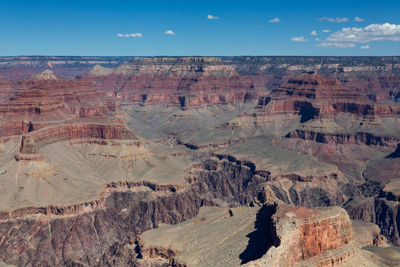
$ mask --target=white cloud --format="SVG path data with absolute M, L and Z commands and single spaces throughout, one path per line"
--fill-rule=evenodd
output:
M 347 42 L 364 43 L 374 41 L 400 41 L 400 25 L 387 23 L 383 24 L 372 24 L 363 28 L 351 27 L 353 28 L 343 28 L 339 31 L 332 33 L 327 39 L 328 41 L 335 42 Z
M 212 20 L 216 20 L 220 18 L 218 16 L 210 15 L 211 14 L 207 15 L 207 19 Z
M 315 38 L 315 40 L 319 42 L 320 40 L 321 42 L 320 38 Z
M 358 22 L 362 22 L 365 20 L 362 18 L 357 16 L 357 17 L 354 18 L 354 21 Z
M 365 45 L 360 47 L 362 49 L 368 50 L 369 48 L 370 50 L 370 45 Z
M 121 38 L 134 38 L 138 37 L 140 38 L 144 36 L 140 33 L 136 33 L 124 34 L 118 33 L 117 36 Z
M 323 43 L 316 45 L 320 47 L 331 48 L 350 48 L 355 47 L 355 44 L 351 43 L 337 43 L 323 42 Z
M 164 34 L 169 35 L 176 35 L 176 33 L 171 30 L 168 30 L 164 32 L 166 33 Z
M 327 29 L 323 29 L 325 30 L 322 30 L 322 32 L 327 33 L 331 32 L 331 31 Z
M 144 36 L 140 33 L 131 33 L 130 36 L 131 37 L 133 38 L 138 37 L 140 38 Z
M 326 17 L 322 17 L 317 20 L 321 21 L 325 21 L 337 23 L 348 22 L 348 18 L 347 17 L 339 18 L 332 18 L 328 17 L 324 16 Z
M 331 34 L 324 42 L 323 47 L 354 47 L 356 43 L 366 43 L 374 41 L 400 41 L 400 25 L 386 23 L 384 24 L 372 24 L 365 27 L 361 27 L 343 28 L 340 30 Z
M 276 17 L 278 18 L 274 18 L 268 21 L 271 23 L 279 23 L 280 22 L 280 18 Z
M 319 35 L 318 34 L 317 31 L 313 30 L 310 34 L 310 35 L 315 36 Z
M 305 39 L 305 38 L 304 36 L 300 36 L 298 37 L 294 37 L 290 40 L 292 41 L 295 42 L 308 42 L 309 40 L 310 39 Z

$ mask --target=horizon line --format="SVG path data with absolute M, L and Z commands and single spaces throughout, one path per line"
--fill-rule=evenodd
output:
M 353 56 L 345 55 L 223 55 L 225 56 L 219 55 L 154 55 L 150 56 L 144 55 L 143 56 L 133 55 L 126 56 L 126 55 L 72 55 L 0 55 L 0 58 L 10 58 L 15 57 L 13 58 L 24 57 L 118 57 L 122 58 L 124 57 L 129 58 L 127 57 L 148 58 L 158 58 L 156 57 L 164 58 L 168 58 L 191 57 L 199 57 L 197 58 L 206 57 L 218 57 L 222 58 L 227 57 L 349 57 L 368 58 L 372 58 L 395 57 L 400 57 L 400 55 L 375 55 L 371 56 L 365 55 L 357 55 Z

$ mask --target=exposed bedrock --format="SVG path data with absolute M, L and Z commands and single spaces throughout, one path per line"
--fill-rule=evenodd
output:
M 195 216 L 202 205 L 215 205 L 214 198 L 222 199 L 234 206 L 248 203 L 255 198 L 259 188 L 264 180 L 254 174 L 250 167 L 236 163 L 216 161 L 205 163 L 208 170 L 201 171 L 186 188 L 173 192 L 169 189 L 159 192 L 147 187 L 138 186 L 136 190 L 127 189 L 124 185 L 122 191 L 114 188 L 105 200 L 104 204 L 93 208 L 88 203 L 84 204 L 86 208 L 74 208 L 80 213 L 66 216 L 56 212 L 62 208 L 44 209 L 50 213 L 45 216 L 42 211 L 35 217 L 28 216 L 34 209 L 23 209 L 25 213 L 12 220 L 3 221 L 0 225 L 0 258 L 6 263 L 24 266 L 48 266 L 74 264 L 87 264 L 93 266 L 108 257 L 113 246 L 118 247 L 133 240 L 137 234 L 149 229 L 155 228 L 160 223 L 175 224 L 186 220 Z
M 307 209 L 303 207 L 299 207 L 280 205 L 277 208 L 276 213 L 272 215 L 273 226 L 277 236 L 273 240 L 280 239 L 267 252 L 262 258 L 248 264 L 250 266 L 293 266 L 297 264 L 307 264 L 310 266 L 333 266 L 344 262 L 354 255 L 352 224 L 346 211 L 338 207 L 334 207 L 311 209 Z M 263 238 L 269 238 L 272 236 L 266 236 Z
M 15 95 L 7 99 L 8 100 L 0 105 L 0 114 L 15 113 L 12 115 L 35 114 L 48 113 L 53 111 L 62 109 L 64 107 L 63 103 L 70 103 L 80 101 L 86 102 L 90 99 L 94 99 L 105 98 L 104 93 L 93 88 L 93 83 L 89 81 L 84 81 L 69 79 L 60 79 L 46 80 L 27 80 L 16 82 L 12 86 Z
M 261 202 L 280 199 L 287 203 L 299 204 L 311 207 L 318 206 L 339 205 L 343 203 L 344 193 L 330 194 L 328 188 L 332 188 L 328 182 L 326 190 L 318 188 L 318 184 L 311 186 L 311 181 L 320 180 L 320 184 L 339 179 L 334 173 L 329 177 L 303 177 L 296 175 L 277 177 L 271 177 L 269 172 L 257 170 L 253 162 L 237 160 L 234 156 L 217 154 L 215 159 L 207 160 L 195 166 L 196 173 L 187 180 L 187 186 L 159 185 L 147 182 L 122 182 L 106 184 L 104 188 L 105 198 L 68 207 L 24 208 L 14 212 L 1 214 L 0 233 L 0 259 L 7 263 L 25 266 L 46 266 L 63 265 L 72 266 L 82 264 L 93 266 L 117 263 L 127 267 L 136 261 L 137 255 L 135 240 L 136 236 L 144 231 L 157 227 L 160 223 L 175 224 L 185 221 L 197 215 L 200 207 L 217 205 L 216 199 L 224 200 L 231 206 L 249 205 L 256 198 Z M 269 216 L 259 216 L 264 219 L 274 214 L 281 214 L 273 220 L 278 237 L 272 244 L 266 255 L 269 260 L 273 259 L 292 264 L 310 259 L 322 266 L 327 262 L 342 262 L 353 254 L 350 229 L 346 226 L 348 215 L 340 208 L 329 208 L 330 212 L 310 211 L 301 207 L 290 207 L 268 212 Z M 256 259 L 253 253 L 245 254 L 243 260 Z M 380 226 L 388 228 L 392 222 L 385 219 Z M 331 256 L 320 256 L 326 252 L 335 250 L 341 248 Z M 291 183 L 290 189 L 281 185 Z M 382 233 L 390 237 L 392 232 Z M 156 253 L 168 253 L 164 251 L 152 251 Z M 315 235 L 317 240 L 308 240 Z M 172 262 L 179 264 L 172 256 Z
M 126 100 L 133 104 L 149 105 L 153 104 L 165 104 L 190 107 L 197 107 L 204 104 L 224 104 L 238 102 L 244 102 L 257 99 L 260 93 L 258 90 L 265 90 L 265 86 L 258 82 L 256 78 L 248 76 L 234 76 L 230 77 L 218 76 L 205 76 L 195 73 L 188 76 L 174 75 L 151 75 L 147 74 L 131 76 L 111 75 L 100 78 L 96 77 L 85 77 L 81 79 L 88 79 L 96 84 L 96 88 L 102 89 L 110 96 Z M 145 92 L 142 88 L 146 88 Z
M 238 235 L 244 234 L 241 230 L 241 225 L 231 233 L 220 233 L 224 238 L 213 237 L 219 244 L 212 244 L 208 247 L 200 246 L 194 254 L 191 242 L 183 237 L 165 237 L 169 234 L 194 237 L 195 241 L 204 244 L 206 240 L 212 240 L 209 236 L 192 233 L 191 223 L 178 225 L 166 230 L 162 229 L 152 230 L 143 234 L 138 240 L 138 251 L 141 256 L 140 264 L 144 265 L 153 263 L 157 266 L 163 266 L 162 263 L 175 263 L 179 266 L 212 266 L 212 260 L 203 259 L 208 250 L 212 249 L 224 254 L 227 259 L 224 266 L 238 266 L 232 262 L 248 266 L 297 266 L 333 266 L 347 261 L 356 253 L 353 244 L 353 233 L 352 224 L 345 210 L 338 207 L 311 209 L 300 207 L 289 206 L 282 204 L 267 204 L 259 208 L 255 216 L 247 216 L 247 220 L 254 221 L 254 226 L 246 231 L 248 242 L 240 246 L 241 250 L 226 250 L 237 245 L 228 243 L 237 241 Z M 201 217 L 194 222 L 208 224 L 212 235 L 220 234 L 212 229 L 217 229 L 237 216 L 241 218 L 243 210 L 238 210 L 237 214 L 221 216 L 216 220 Z
M 397 116 L 400 110 L 400 106 L 396 103 L 392 102 L 380 102 L 382 99 L 377 100 L 376 97 L 372 98 L 367 96 L 363 90 L 355 88 L 354 84 L 342 81 L 336 78 L 329 77 L 312 72 L 308 73 L 304 73 L 288 80 L 288 82 L 275 89 L 266 97 L 260 95 L 257 113 L 259 116 L 279 114 L 297 114 L 301 115 L 301 124 L 317 117 L 322 118 L 330 118 L 340 113 L 350 113 L 359 116 Z
M 400 245 L 400 218 L 399 209 L 400 205 L 398 193 L 389 189 L 387 185 L 385 186 L 379 182 L 373 181 L 367 181 L 365 184 L 358 187 L 360 190 L 354 188 L 353 195 L 342 205 L 347 211 L 351 219 L 375 223 L 380 227 L 381 233 L 383 235 L 396 245 Z
M 400 202 L 390 201 L 386 199 L 378 198 L 374 200 L 376 217 L 375 222 L 381 229 L 382 234 L 387 237 L 396 245 L 400 245 L 400 217 L 399 208 Z
M 286 138 L 297 138 L 305 140 L 309 140 L 314 141 L 319 143 L 334 144 L 360 144 L 380 146 L 385 146 L 400 142 L 400 137 L 394 136 L 378 136 L 367 132 L 347 133 L 342 133 L 334 134 L 304 130 L 300 130 L 298 129 L 293 132 L 291 132 L 285 135 Z
M 287 83 L 278 88 L 273 90 L 271 95 L 276 99 L 289 98 L 298 98 L 315 100 L 338 99 L 342 99 L 353 100 L 357 98 L 357 95 L 348 88 L 337 79 L 326 77 L 322 75 L 318 74 L 314 72 L 304 73 L 294 78 L 289 79 Z
M 91 124 L 80 124 L 62 125 L 44 129 L 30 133 L 22 137 L 20 153 L 25 154 L 38 154 L 39 150 L 38 147 L 48 144 L 65 140 L 88 138 L 109 139 L 137 139 L 137 137 L 127 128 L 123 125 L 119 125 Z
M 353 199 L 344 206 L 348 212 L 351 218 L 357 220 L 361 220 L 375 223 L 380 227 L 381 233 L 396 245 L 399 246 L 400 244 L 400 216 L 399 209 L 400 203 L 396 201 L 392 201 L 385 198 L 378 197 L 376 198 L 370 197 L 372 198 L 363 198 Z
M 0 125 L 0 135 L 3 137 L 8 136 L 19 135 L 23 134 L 28 133 L 30 128 L 30 124 L 28 122 L 21 120 L 22 121 L 14 122 L 16 121 L 10 122 L 2 122 Z
M 393 57 L 296 57 L 251 57 L 247 56 L 233 57 L 159 57 L 149 58 L 127 57 L 85 57 L 65 56 L 59 57 L 51 56 L 47 57 L 41 56 L 36 56 L 28 57 L 25 56 L 21 57 L 5 57 L 1 58 L 0 78 L 17 79 L 25 78 L 49 68 L 53 70 L 55 74 L 64 77 L 72 77 L 86 73 L 92 68 L 91 75 L 102 75 L 114 72 L 113 68 L 126 62 L 132 65 L 142 67 L 139 69 L 155 67 L 154 69 L 158 69 L 160 65 L 188 65 L 192 62 L 197 62 L 198 65 L 211 65 L 209 66 L 222 65 L 233 66 L 236 72 L 242 74 L 253 74 L 263 72 L 274 72 L 278 74 L 284 71 L 296 72 L 303 71 L 320 71 L 326 73 L 346 76 L 347 74 L 354 75 L 368 73 L 376 73 L 393 72 L 399 68 L 399 57 Z M 365 81 L 375 86 L 380 84 L 384 85 L 396 82 L 396 77 L 389 77 L 386 79 L 372 79 Z M 99 68 L 99 64 L 104 67 Z
M 119 110 L 119 102 L 106 97 L 105 93 L 94 88 L 92 82 L 69 79 L 60 79 L 52 77 L 50 73 L 45 73 L 43 78 L 40 74 L 37 79 L 14 82 L 10 86 L 15 94 L 0 104 L 0 134 L 2 137 L 7 136 L 20 135 L 35 131 L 54 123 L 58 124 L 63 121 L 67 120 L 88 118 L 103 119 L 114 113 Z

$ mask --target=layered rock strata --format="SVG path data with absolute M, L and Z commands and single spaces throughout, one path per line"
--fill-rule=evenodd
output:
M 250 229 L 258 216 L 251 212 L 240 221 L 241 208 L 261 202 L 280 201 L 309 208 L 338 205 L 345 207 L 351 218 L 375 223 L 389 240 L 399 245 L 399 194 L 398 177 L 399 165 L 396 146 L 400 141 L 398 122 L 400 92 L 399 58 L 287 57 L 182 57 L 129 58 L 75 57 L 20 57 L 0 59 L 0 90 L 0 207 L 0 258 L 8 264 L 42 266 L 51 265 L 130 266 L 140 264 L 137 236 L 144 231 L 158 227 L 160 223 L 177 224 L 195 217 L 203 206 L 225 208 L 223 219 L 227 224 L 223 229 Z M 296 265 L 357 264 L 360 249 L 353 246 L 347 218 L 339 208 L 313 209 L 280 206 L 265 217 L 268 225 L 267 236 L 277 235 L 268 241 L 261 254 L 246 263 L 250 264 L 270 255 L 269 263 Z M 148 256 L 162 254 L 170 265 L 190 264 L 180 258 L 179 250 L 165 249 L 161 246 L 147 252 Z M 372 237 L 362 244 L 374 245 L 381 242 L 378 228 Z M 192 219 L 196 222 L 193 232 L 201 228 L 202 220 Z M 235 244 L 235 248 L 247 240 L 244 234 Z M 225 260 L 214 254 L 214 264 Z M 236 260 L 238 266 L 241 253 L 247 248 L 245 243 Z M 238 225 L 229 224 L 238 219 Z
M 232 209 L 228 212 L 218 211 L 208 212 L 204 211 L 194 220 L 171 227 L 164 226 L 159 229 L 144 233 L 139 239 L 138 248 L 141 259 L 139 263 L 144 266 L 148 263 L 156 263 L 161 266 L 163 262 L 178 264 L 180 266 L 207 266 L 218 263 L 213 261 L 215 254 L 225 254 L 224 264 L 234 265 L 238 264 L 237 260 L 241 260 L 241 264 L 245 266 L 303 266 L 306 262 L 311 266 L 337 266 L 351 259 L 356 254 L 356 249 L 353 244 L 353 235 L 352 224 L 346 212 L 338 207 L 323 208 L 310 210 L 301 207 L 265 205 L 259 209 L 251 208 Z M 217 229 L 227 227 L 232 223 L 241 224 L 231 233 L 224 232 L 219 233 Z M 194 239 L 200 245 L 208 243 L 210 247 L 205 247 L 200 251 L 191 245 Z M 246 234 L 249 239 L 247 245 L 240 240 L 240 235 Z M 205 235 L 201 232 L 208 226 L 210 235 Z M 207 250 L 212 256 L 208 258 L 203 258 Z M 192 233 L 197 225 L 198 232 Z M 222 241 L 216 241 L 219 234 Z M 256 217 L 253 210 L 258 210 Z M 246 217 L 248 222 L 242 222 Z M 229 242 L 239 242 L 239 245 Z M 254 223 L 254 228 L 249 227 Z M 248 223 L 250 219 L 255 221 Z

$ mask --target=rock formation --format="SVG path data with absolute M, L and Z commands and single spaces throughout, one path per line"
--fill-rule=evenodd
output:
M 275 226 L 277 236 L 280 240 L 280 244 L 270 251 L 253 265 L 261 264 L 275 266 L 286 266 L 299 264 L 300 262 L 305 261 L 314 266 L 332 266 L 341 264 L 354 256 L 353 238 L 353 234 L 351 222 L 345 210 L 337 207 L 309 210 L 302 207 L 293 207 L 283 206 L 277 208 L 277 212 L 272 216 Z
M 2 263 L 23 266 L 111 266 L 169 265 L 178 266 L 248 265 L 263 266 L 350 266 L 366 264 L 381 266 L 398 264 L 395 257 L 384 256 L 397 251 L 396 245 L 400 245 L 400 204 L 399 113 L 400 59 L 396 57 L 371 58 L 321 57 L 108 57 L 7 57 L 0 59 L 0 257 Z M 360 234 L 359 228 L 368 234 Z
M 198 216 L 186 222 L 173 226 L 165 226 L 143 233 L 137 240 L 136 250 L 140 256 L 137 263 L 140 266 L 152 265 L 161 266 L 165 264 L 180 266 L 207 266 L 219 264 L 226 266 L 236 266 L 240 265 L 249 266 L 350 266 L 354 264 L 367 263 L 371 266 L 380 266 L 384 260 L 380 258 L 376 259 L 360 248 L 365 244 L 372 245 L 375 240 L 382 240 L 378 233 L 374 233 L 373 226 L 356 222 L 352 224 L 345 210 L 338 207 L 311 209 L 282 205 L 272 205 L 268 204 L 258 208 L 235 208 L 233 216 L 229 216 L 226 208 L 202 208 Z M 243 242 L 244 234 L 248 238 L 248 242 Z M 220 231 L 227 227 L 233 231 Z M 371 241 L 364 236 L 371 234 Z
M 39 80 L 55 80 L 58 78 L 54 75 L 53 71 L 49 70 L 46 70 L 42 72 L 42 73 L 34 75 L 33 78 Z

